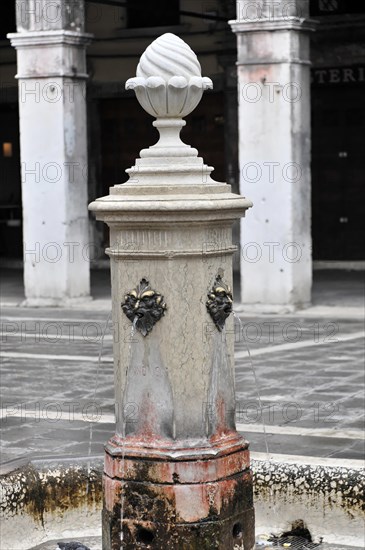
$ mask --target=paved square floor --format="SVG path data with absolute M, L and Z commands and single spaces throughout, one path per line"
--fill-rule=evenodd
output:
M 251 441 L 251 451 L 338 458 L 359 459 L 364 458 L 364 325 L 362 311 L 362 279 L 356 271 L 352 279 L 347 273 L 343 278 L 343 288 L 340 276 L 320 277 L 313 297 L 317 305 L 308 310 L 294 314 L 254 315 L 241 312 L 235 323 L 236 411 L 238 428 Z M 9 269 L 3 285 L 1 320 L 2 360 L 1 369 L 2 463 L 24 456 L 43 456 L 50 453 L 77 456 L 103 454 L 103 445 L 113 431 L 114 400 L 112 355 L 113 329 L 109 314 L 108 291 L 108 272 L 94 273 L 94 292 L 98 299 L 86 309 L 39 308 L 35 309 L 21 307 L 21 283 L 18 272 L 12 273 Z M 329 306 L 337 295 L 341 307 Z M 321 291 L 328 302 L 319 303 Z M 102 335 L 105 331 L 105 338 L 100 352 Z M 102 360 L 98 365 L 99 352 Z

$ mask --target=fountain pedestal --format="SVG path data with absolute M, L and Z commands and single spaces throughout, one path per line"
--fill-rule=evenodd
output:
M 103 550 L 146 548 L 250 550 L 254 549 L 254 518 L 248 444 L 235 430 L 234 359 L 234 331 L 232 315 L 232 223 L 252 205 L 247 199 L 231 193 L 230 186 L 212 181 L 210 174 L 213 168 L 206 166 L 196 150 L 183 143 L 179 137 L 184 117 L 200 102 L 204 89 L 211 87 L 211 80 L 201 77 L 200 66 L 193 51 L 175 35 L 167 34 L 154 41 L 142 57 L 137 69 L 137 78 L 127 81 L 127 87 L 133 88 L 142 106 L 158 119 L 154 124 L 160 132 L 160 142 L 142 151 L 125 184 L 112 187 L 109 196 L 98 199 L 88 207 L 110 227 L 110 246 L 107 252 L 111 259 L 113 320 L 118 332 L 114 344 L 116 414 L 116 432 L 106 446 L 104 477 Z

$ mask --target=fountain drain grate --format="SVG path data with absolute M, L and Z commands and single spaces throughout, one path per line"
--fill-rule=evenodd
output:
M 257 542 L 256 546 L 256 550 L 268 550 L 272 548 L 276 548 L 278 550 L 310 550 L 322 547 L 322 543 L 316 543 L 310 542 L 302 537 L 294 536 L 287 537 L 281 537 L 274 540 L 269 538 L 267 541 L 261 541 Z

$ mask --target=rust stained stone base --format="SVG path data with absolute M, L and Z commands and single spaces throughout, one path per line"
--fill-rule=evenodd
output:
M 104 486 L 103 529 L 103 550 L 137 549 L 206 550 L 253 550 L 255 544 L 252 477 L 249 465 L 248 442 L 233 432 L 230 437 L 198 447 L 159 446 L 138 448 L 127 437 L 122 451 L 122 442 L 115 437 L 109 442 L 106 448 L 103 482 Z M 123 501 L 123 540 L 121 540 L 121 515 Z

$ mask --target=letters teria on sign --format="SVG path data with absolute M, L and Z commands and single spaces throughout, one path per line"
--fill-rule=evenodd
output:
M 312 69 L 311 74 L 311 82 L 315 85 L 327 85 L 346 84 L 365 83 L 365 65 L 360 65 L 356 66 L 350 66 L 327 68 L 322 68 Z

